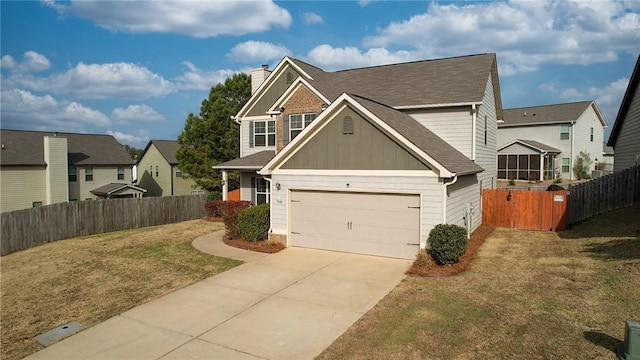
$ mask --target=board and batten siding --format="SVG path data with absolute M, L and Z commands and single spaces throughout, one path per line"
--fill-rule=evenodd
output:
M 478 193 L 481 194 L 482 189 L 488 189 L 495 188 L 497 177 L 497 126 L 496 103 L 491 75 L 489 75 L 487 82 L 482 104 L 477 106 L 476 127 L 476 163 L 485 170 L 477 175 L 480 182 Z M 485 141 L 485 128 L 486 130 L 486 144 Z
M 271 205 L 272 231 L 277 234 L 288 235 L 288 196 L 289 190 L 305 190 L 359 192 L 388 193 L 398 193 L 417 194 L 421 195 L 421 248 L 424 248 L 430 231 L 436 225 L 442 222 L 442 196 L 443 186 L 438 177 L 414 176 L 359 176 L 337 175 L 309 175 L 273 174 L 272 179 L 273 184 L 279 183 L 281 187 L 280 191 L 273 188 L 271 195 Z
M 481 205 L 480 199 L 481 197 L 478 175 L 468 175 L 459 177 L 456 183 L 448 187 L 447 192 L 447 216 L 446 223 L 461 226 L 468 230 L 470 235 L 482 222 Z M 467 214 L 471 209 L 471 227 L 467 227 Z
M 471 159 L 472 153 L 472 125 L 471 106 L 459 107 L 431 109 L 410 110 L 405 112 L 409 115 L 462 153 Z
M 349 107 L 345 107 L 321 129 L 280 168 L 285 169 L 322 169 L 345 170 L 431 170 L 427 166 L 355 111 Z M 344 134 L 343 121 L 347 116 L 352 120 L 353 130 L 351 134 Z
M 636 87 L 628 110 L 626 116 L 614 145 L 614 168 L 616 172 L 634 166 L 640 154 L 640 87 Z
M 251 117 L 265 115 L 268 110 L 285 91 L 289 86 L 299 75 L 297 71 L 289 65 L 286 66 L 278 76 L 269 86 L 266 90 L 251 108 L 247 112 L 246 116 Z M 292 81 L 287 81 L 288 74 L 292 74 L 289 77 Z
M 593 105 L 585 110 L 577 120 L 574 126 L 575 131 L 574 144 L 574 151 L 572 159 L 572 167 L 573 167 L 576 157 L 582 152 L 589 154 L 592 163 L 587 172 L 590 176 L 591 171 L 595 169 L 596 159 L 599 163 L 603 156 L 603 152 L 602 143 L 604 139 L 604 128 L 594 109 L 593 110 Z M 591 129 L 593 126 L 594 132 L 593 141 L 591 141 Z
M 33 202 L 41 202 L 44 206 L 46 203 L 46 171 L 44 166 L 5 166 L 0 169 L 0 212 L 6 212 L 30 208 L 33 206 Z

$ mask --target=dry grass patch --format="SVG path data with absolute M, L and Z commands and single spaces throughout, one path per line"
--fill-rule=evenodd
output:
M 0 358 L 5 359 L 19 359 L 42 348 L 32 338 L 37 335 L 73 320 L 89 327 L 143 303 L 238 265 L 239 261 L 221 258 L 201 253 L 192 247 L 191 243 L 195 238 L 225 228 L 222 224 L 197 220 L 173 224 L 133 230 L 129 230 L 58 241 L 15 253 L 2 257 L 1 278 L 2 321 L 1 326 L 2 347 Z
M 640 208 L 636 206 L 604 215 L 561 233 L 525 231 L 498 229 L 485 241 L 472 268 L 458 276 L 443 278 L 408 277 L 393 291 L 324 352 L 320 359 L 538 359 L 614 359 L 614 349 L 623 341 L 625 320 L 637 318 L 640 313 L 640 224 L 637 220 Z

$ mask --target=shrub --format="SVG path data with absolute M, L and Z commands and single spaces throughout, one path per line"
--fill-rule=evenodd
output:
M 509 181 L 509 186 L 515 186 L 516 184 L 516 182 L 514 178 L 510 178 Z
M 216 200 L 214 201 L 210 201 L 206 202 L 204 206 L 205 212 L 205 216 L 207 217 L 222 218 L 223 216 L 223 212 L 225 208 L 225 202 L 220 200 Z
M 558 184 L 562 183 L 563 181 L 564 180 L 560 177 L 556 177 L 558 178 L 554 179 L 553 183 Z
M 430 253 L 437 262 L 442 265 L 456 263 L 465 254 L 467 246 L 467 233 L 466 229 L 458 225 L 444 224 L 439 224 L 432 229 L 429 235 Z
M 267 238 L 270 224 L 270 205 L 267 203 L 245 209 L 240 213 L 238 221 L 238 228 L 240 237 L 246 241 L 253 242 L 259 240 L 263 240 Z
M 250 201 L 223 201 L 221 207 L 222 208 L 221 212 L 226 229 L 227 233 L 227 237 L 232 238 L 239 238 L 238 224 L 238 220 L 240 212 L 250 206 Z

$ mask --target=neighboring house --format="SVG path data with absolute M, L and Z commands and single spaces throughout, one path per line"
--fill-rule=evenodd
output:
M 613 147 L 609 146 L 605 143 L 603 143 L 603 150 L 602 159 L 596 164 L 597 170 L 601 170 L 603 175 L 607 175 L 614 172 L 614 161 L 615 153 Z
M 473 232 L 481 223 L 481 190 L 496 187 L 496 146 L 497 120 L 503 118 L 495 53 L 328 72 L 296 59 L 285 57 L 271 72 L 265 67 L 252 72 L 252 96 L 235 117 L 240 124 L 240 158 L 213 167 L 223 170 L 223 180 L 229 171 L 240 171 L 241 198 L 256 204 L 269 202 L 271 207 L 270 237 L 288 245 L 412 259 L 420 248 L 426 248 L 429 231 L 439 223 L 458 224 Z
M 592 163 L 587 173 L 591 173 L 596 163 L 602 160 L 602 144 L 606 123 L 594 101 L 578 102 L 517 108 L 504 110 L 504 120 L 498 122 L 498 178 L 505 179 L 534 180 L 533 181 L 561 178 L 572 180 L 576 178 L 572 167 L 581 151 L 589 155 Z
M 608 144 L 615 149 L 615 157 L 614 168 L 616 172 L 640 164 L 640 70 L 640 55 L 639 55 L 624 96 L 609 139 Z
M 180 146 L 177 141 L 169 140 L 150 140 L 143 151 L 136 165 L 137 173 L 137 185 L 142 188 L 147 190 L 146 196 L 169 196 L 192 195 L 204 194 L 205 192 L 201 187 L 197 186 L 194 180 L 184 178 L 182 173 L 178 166 L 178 161 L 176 157 L 176 152 Z
M 69 201 L 85 200 L 114 197 L 140 197 L 144 190 L 131 185 L 133 160 L 129 156 L 122 145 L 118 143 L 114 137 L 106 135 L 10 130 L 1 129 L 0 134 L 2 145 L 0 160 L 1 196 L 1 211 L 3 212 Z M 112 186 L 105 191 L 107 185 Z

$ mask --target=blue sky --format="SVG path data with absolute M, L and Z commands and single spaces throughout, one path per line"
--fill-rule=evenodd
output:
M 609 125 L 604 140 L 608 137 L 640 48 L 640 1 L 466 1 L 462 2 L 322 1 L 69 1 L 49 1 L 1 1 L 1 127 L 9 129 L 44 130 L 112 134 L 122 143 L 142 148 L 149 139 L 176 139 L 189 113 L 197 114 L 211 87 L 233 74 L 268 64 L 273 68 L 285 55 L 296 57 L 326 70 L 333 70 L 417 60 L 491 52 L 497 53 L 503 104 L 505 108 L 595 99 Z

